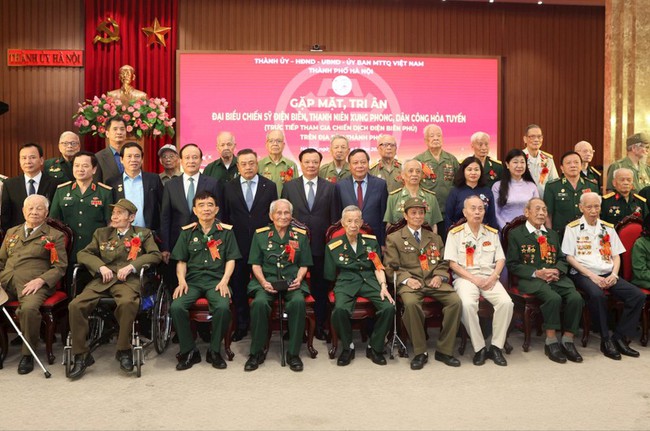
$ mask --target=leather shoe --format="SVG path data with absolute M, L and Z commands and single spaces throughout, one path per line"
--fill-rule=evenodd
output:
M 22 356 L 20 361 L 18 365 L 18 374 L 27 374 L 33 371 L 34 365 L 33 361 L 33 357 L 30 355 L 25 355 L 23 356 Z
M 197 348 L 196 348 L 184 354 L 177 354 L 178 363 L 176 366 L 176 370 L 182 371 L 191 368 L 193 365 L 201 362 L 201 357 L 200 352 Z
M 297 355 L 292 355 L 288 353 L 290 352 L 286 352 L 286 361 L 292 371 L 297 372 L 303 371 L 303 363 L 299 356 Z
M 614 360 L 621 360 L 621 356 L 614 344 L 611 340 L 602 340 L 600 347 L 601 352 L 607 357 Z
M 132 372 L 134 367 L 132 355 L 132 351 L 130 350 L 121 350 L 116 352 L 116 358 L 120 363 L 120 369 L 126 372 Z
M 492 359 L 495 364 L 499 366 L 507 366 L 507 361 L 505 358 L 501 349 L 493 345 L 489 348 L 488 357 Z
M 416 355 L 413 359 L 410 364 L 410 368 L 413 370 L 419 370 L 423 368 L 424 366 L 428 361 L 428 356 L 425 352 L 420 354 Z
M 617 350 L 623 355 L 633 357 L 639 357 L 640 353 L 637 351 L 629 347 L 629 344 L 622 338 L 618 338 L 613 340 L 613 342 Z
M 567 359 L 562 350 L 559 342 L 555 342 L 549 345 L 545 345 L 545 355 L 554 362 L 564 364 L 562 363 L 566 363 Z
M 259 366 L 261 364 L 264 362 L 264 355 L 265 354 L 262 353 L 258 354 L 250 354 L 245 366 L 244 370 L 247 371 L 252 371 L 256 370 Z
M 450 355 L 444 354 L 440 352 L 436 351 L 434 356 L 435 360 L 442 362 L 447 365 L 453 367 L 459 367 L 461 366 L 461 362 L 456 358 Z
M 369 345 L 366 350 L 366 357 L 372 360 L 372 362 L 378 365 L 385 365 L 388 363 L 387 362 L 383 354 L 383 352 L 378 353 L 373 350 Z
M 227 364 L 226 362 L 221 355 L 220 352 L 214 352 L 209 349 L 208 349 L 206 353 L 206 362 L 211 363 L 213 368 L 220 369 L 225 369 L 227 368 Z
M 232 343 L 233 342 L 237 342 L 243 339 L 247 334 L 247 330 L 242 328 L 237 328 L 239 329 L 236 329 L 231 338 Z
M 583 358 L 578 352 L 573 342 L 562 343 L 562 350 L 568 360 L 574 362 L 579 363 L 583 362 Z
M 485 365 L 483 364 L 485 363 L 487 356 L 487 351 L 486 347 L 484 347 L 477 352 L 476 352 L 473 358 L 473 364 L 477 366 Z
M 344 349 L 339 357 L 337 361 L 337 365 L 340 366 L 345 366 L 349 365 L 352 359 L 354 359 L 355 355 L 355 350 L 353 349 Z
M 82 354 L 78 354 L 74 355 L 74 359 L 72 367 L 69 373 L 69 379 L 75 379 L 80 377 L 85 373 L 86 368 L 94 364 L 94 359 L 90 353 L 86 353 Z

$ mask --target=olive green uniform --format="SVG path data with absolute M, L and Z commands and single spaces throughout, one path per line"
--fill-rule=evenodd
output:
M 601 208 L 600 218 L 605 221 L 615 226 L 617 224 L 625 217 L 633 214 L 638 216 L 643 220 L 648 214 L 647 199 L 640 195 L 632 193 L 629 195 L 627 200 L 621 194 L 614 192 L 610 192 L 603 197 Z
M 273 162 L 268 155 L 259 161 L 259 173 L 276 184 L 278 196 L 281 196 L 282 187 L 284 183 L 296 178 L 298 178 L 299 174 L 297 164 L 283 156 L 278 163 Z
M 319 170 L 319 177 L 323 178 L 332 183 L 336 183 L 341 180 L 351 175 L 349 167 L 349 163 L 345 162 L 340 172 L 337 172 L 334 160 L 333 161 L 321 166 Z
M 637 239 L 634 244 L 632 250 L 632 261 L 633 277 L 631 281 L 632 284 L 638 287 L 646 289 L 650 289 L 650 237 L 644 235 Z
M 389 164 L 385 164 L 381 159 L 370 168 L 369 173 L 377 177 L 386 180 L 388 191 L 390 193 L 395 190 L 404 186 L 404 182 L 401 174 L 402 164 L 396 158 Z
M 600 191 L 602 186 L 602 173 L 596 169 L 592 166 L 588 166 L 587 170 L 585 171 L 581 170 L 580 175 L 584 178 L 593 182 L 598 186 L 598 190 Z
M 483 167 L 484 171 L 483 176 L 486 180 L 486 184 L 491 188 L 496 182 L 501 180 L 503 170 L 503 166 L 501 161 L 496 159 L 492 159 L 488 156 Z
M 638 192 L 645 187 L 650 186 L 650 166 L 642 162 L 639 163 L 639 165 L 635 165 L 629 157 L 624 158 L 616 161 L 609 166 L 607 174 L 607 190 L 613 190 L 613 176 L 615 171 L 620 168 L 625 168 L 630 169 L 633 173 L 633 189 Z
M 556 231 L 561 237 L 567 224 L 582 215 L 579 206 L 580 197 L 583 193 L 590 192 L 598 193 L 597 185 L 583 178 L 579 178 L 575 189 L 565 177 L 553 180 L 546 185 L 543 199 L 547 207 L 549 215 L 552 221 L 552 229 Z
M 440 159 L 436 160 L 428 149 L 414 158 L 427 165 L 428 169 L 423 167 L 424 176 L 420 185 L 426 189 L 435 192 L 441 212 L 444 218 L 445 203 L 453 185 L 453 181 L 455 174 L 459 167 L 458 160 L 451 154 L 443 150 L 440 155 Z M 427 170 L 431 170 L 431 174 L 427 174 Z
M 205 235 L 200 224 L 196 222 L 183 227 L 170 259 L 186 263 L 187 269 L 185 277 L 188 287 L 187 292 L 173 301 L 170 308 L 170 314 L 178 335 L 180 354 L 186 354 L 195 348 L 189 317 L 189 310 L 198 298 L 203 297 L 207 298 L 209 310 L 212 320 L 212 332 L 210 346 L 210 350 L 216 353 L 220 352 L 220 345 L 229 327 L 231 319 L 230 305 L 230 296 L 223 297 L 216 287 L 223 277 L 226 263 L 242 257 L 236 242 L 231 226 L 215 221 L 210 231 Z M 208 242 L 215 240 L 218 255 L 213 258 L 208 246 Z
M 396 223 L 404 218 L 404 207 L 406 200 L 411 197 L 410 192 L 405 188 L 400 188 L 390 193 L 388 199 L 386 212 L 384 218 L 384 222 L 392 224 Z M 419 188 L 415 196 L 420 198 L 425 202 L 427 206 L 425 214 L 425 222 L 432 227 L 443 220 L 438 202 L 435 193 L 425 189 Z
M 269 282 L 277 281 L 281 279 L 291 282 L 295 279 L 301 267 L 308 267 L 313 265 L 310 245 L 305 230 L 290 226 L 282 239 L 273 225 L 269 226 L 257 229 L 252 241 L 248 264 L 261 266 L 264 278 Z M 253 299 L 250 310 L 251 316 L 251 347 L 250 354 L 255 355 L 262 353 L 269 333 L 268 323 L 273 301 L 278 297 L 264 290 L 259 281 L 253 276 L 248 286 L 248 293 Z M 295 356 L 299 354 L 305 328 L 306 309 L 304 297 L 309 293 L 309 288 L 304 278 L 299 288 L 291 291 L 286 291 L 281 294 L 285 304 L 285 310 L 288 315 L 289 342 L 288 353 Z M 285 250 L 288 245 L 293 249 L 294 255 L 291 262 L 291 254 Z M 276 266 L 279 260 L 280 266 Z
M 233 157 L 230 164 L 227 169 L 222 159 L 220 158 L 208 164 L 204 170 L 202 174 L 210 176 L 216 179 L 223 184 L 223 183 L 231 181 L 233 179 L 238 177 L 239 173 L 237 165 L 237 158 Z
M 73 181 L 74 179 L 72 168 L 72 162 L 68 161 L 63 157 L 47 159 L 44 163 L 44 171 L 51 177 L 64 181 Z

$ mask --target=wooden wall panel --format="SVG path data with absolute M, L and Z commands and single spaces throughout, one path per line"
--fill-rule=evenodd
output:
M 58 139 L 61 132 L 74 129 L 71 118 L 77 107 L 77 103 L 83 99 L 83 68 L 53 67 L 7 67 L 7 49 L 13 48 L 32 49 L 84 49 L 83 36 L 84 23 L 83 0 L 0 0 L 0 100 L 10 104 L 10 111 L 0 117 L 0 144 L 1 148 L 0 173 L 11 176 L 20 173 L 18 162 L 18 148 L 20 144 L 30 141 L 36 142 L 43 146 L 46 158 L 58 155 Z

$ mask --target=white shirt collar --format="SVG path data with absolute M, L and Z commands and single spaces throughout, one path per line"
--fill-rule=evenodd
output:
M 243 176 L 239 176 L 240 182 L 240 184 L 245 184 L 245 183 L 250 180 L 246 180 Z M 257 183 L 258 181 L 258 174 L 256 174 L 250 181 L 254 182 L 252 183 Z
M 29 184 L 29 180 L 32 179 L 33 179 L 35 183 L 40 183 L 43 174 L 41 170 L 38 174 L 33 177 L 30 177 L 26 174 L 24 174 L 25 182 L 27 184 Z
M 529 233 L 532 233 L 536 231 L 537 229 L 528 221 L 526 221 L 526 227 Z M 542 232 L 546 232 L 547 230 L 545 226 L 543 224 L 540 228 L 540 229 Z
M 190 176 L 188 174 L 184 173 L 183 174 L 183 181 L 186 182 L 190 179 L 188 178 L 193 178 L 195 183 L 199 184 L 198 183 L 199 177 L 200 176 L 200 172 L 198 172 L 194 175 Z

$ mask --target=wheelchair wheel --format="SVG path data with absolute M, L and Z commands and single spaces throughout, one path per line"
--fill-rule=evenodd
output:
M 68 334 L 65 347 L 64 345 L 63 363 L 65 371 L 66 378 L 70 377 L 70 372 L 72 368 L 73 363 L 71 347 L 71 338 L 70 334 Z
M 152 338 L 156 352 L 161 355 L 166 349 L 169 343 L 171 336 L 171 318 L 169 314 L 169 310 L 171 303 L 171 299 L 168 291 L 163 283 L 161 283 L 158 288 L 156 299 L 151 320 L 152 328 Z

